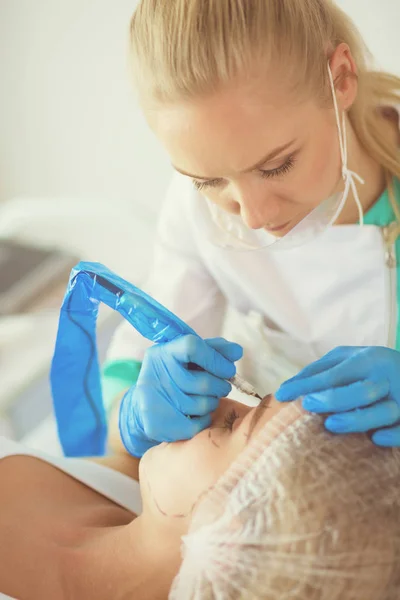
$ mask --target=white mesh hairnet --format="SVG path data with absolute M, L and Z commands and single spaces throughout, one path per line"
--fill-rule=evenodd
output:
M 273 417 L 210 491 L 195 512 L 188 535 L 183 538 L 183 563 L 170 592 L 170 600 L 292 599 L 305 600 L 394 600 L 400 598 L 400 450 L 376 448 L 366 435 L 334 436 L 325 431 L 321 417 L 304 414 L 296 403 L 287 406 Z

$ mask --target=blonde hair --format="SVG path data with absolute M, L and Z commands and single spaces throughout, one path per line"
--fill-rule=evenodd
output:
M 348 45 L 357 64 L 359 89 L 357 98 L 349 112 L 349 118 L 360 142 L 371 156 L 391 174 L 400 178 L 400 159 L 397 146 L 387 137 L 383 123 L 383 116 L 376 108 L 400 103 L 400 77 L 370 70 L 368 66 L 369 53 L 350 18 L 330 0 L 142 0 L 133 16 L 131 23 L 131 53 L 134 75 L 139 92 L 143 97 L 162 102 L 170 102 L 209 93 L 244 73 L 252 72 L 256 66 L 267 70 L 272 61 L 281 66 L 281 71 L 301 88 L 326 100 L 329 96 L 329 86 L 326 61 L 341 41 Z
M 170 595 L 171 600 L 210 600 L 217 597 L 226 600 L 374 600 L 397 600 L 400 596 L 400 497 L 399 493 L 400 467 L 400 450 L 376 448 L 366 435 L 335 436 L 325 431 L 322 417 L 301 414 L 298 405 L 292 404 L 273 417 L 199 504 L 184 542 L 184 558 Z

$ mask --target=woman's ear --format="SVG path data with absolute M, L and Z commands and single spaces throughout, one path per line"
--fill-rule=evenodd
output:
M 348 44 L 340 43 L 331 56 L 329 63 L 334 83 L 339 110 L 346 111 L 350 109 L 356 99 L 358 88 L 358 84 L 357 67 Z

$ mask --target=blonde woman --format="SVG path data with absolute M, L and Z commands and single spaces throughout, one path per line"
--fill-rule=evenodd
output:
M 100 460 L 104 465 L 78 459 L 55 459 L 0 438 L 0 597 L 22 600 L 163 600 L 169 597 L 181 600 L 234 600 L 397 600 L 400 596 L 399 450 L 376 448 L 366 435 L 335 436 L 325 431 L 320 417 L 304 413 L 297 403 L 284 406 L 268 396 L 255 410 L 223 398 L 210 426 L 190 440 L 154 446 L 139 460 L 126 455 Z
M 206 341 L 188 336 L 151 350 L 127 323 L 115 335 L 104 370 L 104 388 L 109 404 L 126 390 L 120 418 L 122 437 L 128 451 L 137 456 L 156 443 L 189 438 L 209 425 L 211 412 L 218 406 L 218 398 L 227 394 L 242 348 L 219 338 L 227 308 L 236 313 L 234 339 L 245 349 L 240 371 L 261 394 L 277 389 L 285 379 L 317 360 L 326 357 L 276 394 L 281 401 L 305 395 L 305 408 L 321 412 L 342 411 L 325 422 L 335 433 L 374 430 L 373 441 L 379 445 L 400 445 L 400 340 L 398 259 L 400 248 L 400 183 L 399 126 L 400 79 L 392 75 L 374 71 L 367 51 L 351 20 L 331 0 L 141 0 L 132 19 L 130 48 L 132 71 L 144 115 L 168 153 L 176 173 L 160 216 L 154 265 L 145 289 L 194 328 Z

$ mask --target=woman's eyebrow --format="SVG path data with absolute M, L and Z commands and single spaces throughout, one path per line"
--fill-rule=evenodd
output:
M 278 147 L 271 151 L 265 156 L 260 159 L 257 163 L 243 170 L 243 173 L 247 173 L 253 171 L 257 169 L 266 163 L 273 160 L 292 145 L 298 140 L 294 139 L 289 142 Z M 174 165 L 172 166 L 175 170 L 181 174 L 194 179 L 203 180 L 207 180 L 218 179 L 218 177 L 202 176 L 191 174 L 181 169 Z
M 249 443 L 255 428 L 258 422 L 263 414 L 264 410 L 268 408 L 272 399 L 272 394 L 268 394 L 262 399 L 260 403 L 256 408 L 253 414 L 250 424 L 247 436 L 247 443 Z

